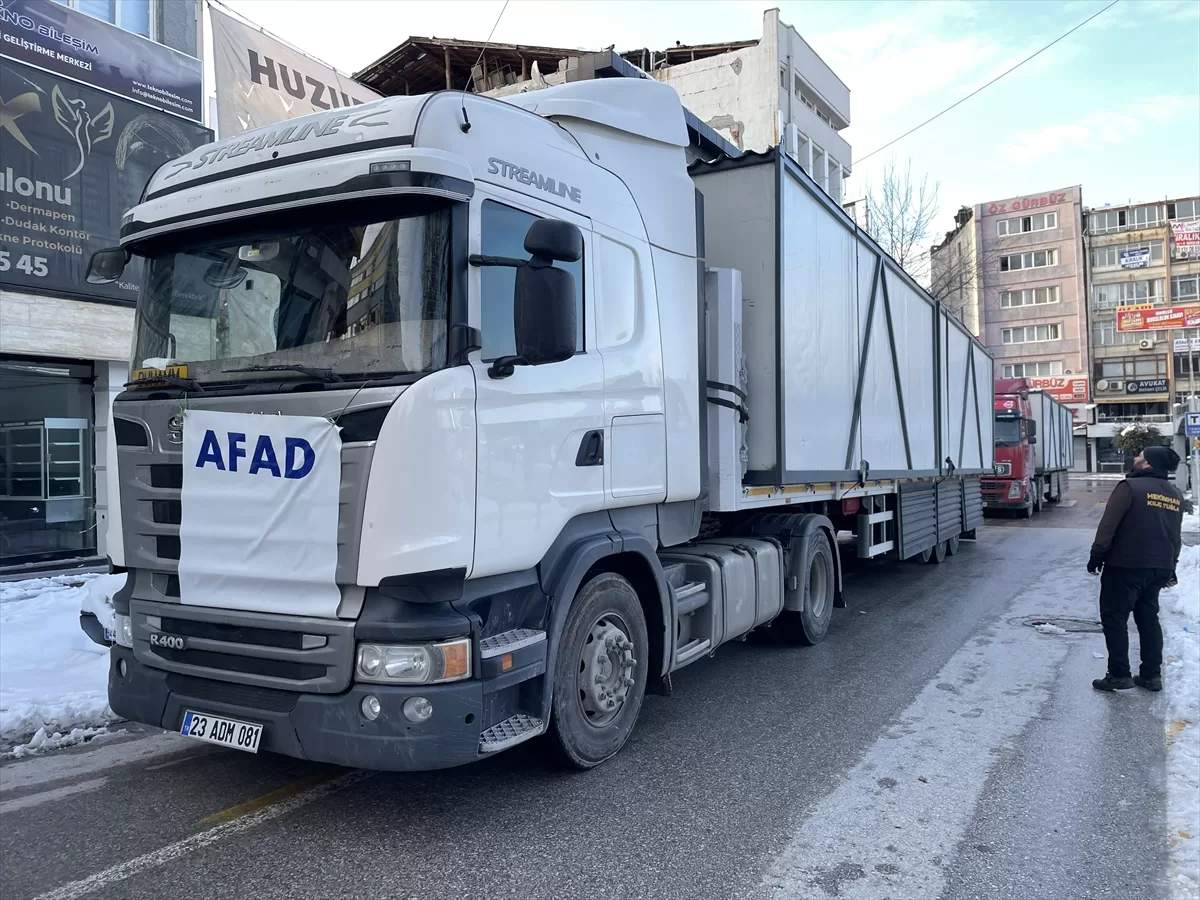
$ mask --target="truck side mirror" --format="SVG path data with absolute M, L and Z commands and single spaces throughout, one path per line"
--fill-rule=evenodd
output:
M 1036 420 L 1030 419 L 1028 422 L 1029 432 L 1031 440 L 1036 437 L 1037 433 L 1037 424 Z
M 90 258 L 86 275 L 86 281 L 90 284 L 111 284 L 118 280 L 123 273 L 130 258 L 129 251 L 119 248 L 108 248 L 97 251 Z
M 1038 443 L 1036 435 L 1031 431 L 1028 441 L 1030 445 L 1034 445 Z
M 577 349 L 576 287 L 572 273 L 552 266 L 555 261 L 574 262 L 581 258 L 583 249 L 582 233 L 575 224 L 555 219 L 539 219 L 530 226 L 524 242 L 524 248 L 532 258 L 516 271 L 514 295 L 514 333 L 516 354 L 528 365 L 540 365 L 563 361 L 574 355 Z

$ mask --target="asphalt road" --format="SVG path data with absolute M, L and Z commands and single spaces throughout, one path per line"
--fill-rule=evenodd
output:
M 677 675 L 673 697 L 648 697 L 635 736 L 617 758 L 585 775 L 555 770 L 538 745 L 525 745 L 477 766 L 426 774 L 374 774 L 221 750 L 148 730 L 0 766 L 0 897 L 16 898 L 334 898 L 846 898 L 850 900 L 1163 898 L 1166 840 L 1162 830 L 1164 751 L 1160 703 L 1142 691 L 1098 695 L 1089 685 L 1104 669 L 1102 636 L 1090 630 L 1045 636 L 1020 621 L 1027 616 L 1095 617 L 1095 583 L 1081 569 L 1106 485 L 1031 522 L 998 521 L 940 567 L 883 563 L 855 566 L 848 576 L 849 609 L 836 611 L 831 636 L 819 647 L 793 650 L 753 640 L 731 646 Z

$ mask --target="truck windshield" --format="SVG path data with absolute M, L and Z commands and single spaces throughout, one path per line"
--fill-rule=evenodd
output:
M 1020 420 L 1017 418 L 996 416 L 994 427 L 994 441 L 996 447 L 1013 447 L 1019 445 L 1021 438 Z
M 426 206 L 417 214 L 391 219 L 341 220 L 327 212 L 291 216 L 288 229 L 221 237 L 160 247 L 147 254 L 143 291 L 139 299 L 132 364 L 134 369 L 186 366 L 186 378 L 202 383 L 295 378 L 318 374 L 332 380 L 370 379 L 433 371 L 446 365 L 450 278 L 450 209 Z

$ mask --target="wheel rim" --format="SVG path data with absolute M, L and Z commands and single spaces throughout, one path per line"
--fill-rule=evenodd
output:
M 826 606 L 828 602 L 828 565 L 825 556 L 818 554 L 813 557 L 810 567 L 808 596 L 810 600 L 810 611 L 815 618 L 820 619 L 824 616 Z
M 605 614 L 598 618 L 590 628 L 583 644 L 579 660 L 577 694 L 585 720 L 598 729 L 612 722 L 621 713 L 633 683 L 637 661 L 633 655 L 634 645 L 629 636 L 628 626 L 617 615 Z

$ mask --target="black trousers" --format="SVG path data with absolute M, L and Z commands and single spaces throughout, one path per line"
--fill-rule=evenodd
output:
M 1128 618 L 1131 611 L 1138 630 L 1141 652 L 1140 676 L 1144 678 L 1161 677 L 1163 639 L 1159 618 L 1159 593 L 1173 575 L 1170 570 L 1105 566 L 1101 575 L 1100 614 L 1109 657 L 1108 673 L 1117 679 L 1131 676 L 1129 653 Z

